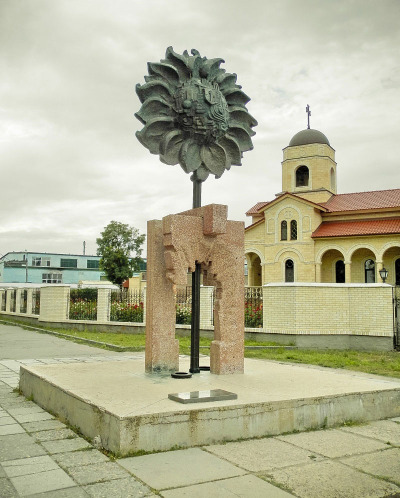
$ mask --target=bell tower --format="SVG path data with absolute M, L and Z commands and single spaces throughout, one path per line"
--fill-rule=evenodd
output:
M 283 149 L 282 176 L 282 192 L 289 192 L 295 194 L 313 202 L 320 203 L 325 202 L 333 195 L 337 193 L 335 150 L 331 147 L 328 139 L 324 134 L 319 131 L 309 127 L 309 120 L 311 113 L 308 105 L 306 109 L 308 117 L 308 128 L 297 133 L 293 137 L 290 141 L 288 146 Z

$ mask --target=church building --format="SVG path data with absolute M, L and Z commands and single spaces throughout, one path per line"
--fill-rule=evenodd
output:
M 295 134 L 283 151 L 282 174 L 282 190 L 273 200 L 256 203 L 246 214 L 252 217 L 252 224 L 245 229 L 245 253 L 248 269 L 248 285 L 257 286 L 273 282 L 372 283 L 382 283 L 383 268 L 387 270 L 387 283 L 400 286 L 400 189 L 395 189 L 341 194 L 337 194 L 337 165 L 335 161 L 335 152 L 326 136 L 318 130 L 308 128 Z

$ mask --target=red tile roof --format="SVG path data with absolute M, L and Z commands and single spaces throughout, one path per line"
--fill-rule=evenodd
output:
M 325 203 L 321 203 L 321 205 L 329 210 L 329 212 L 362 210 L 379 209 L 398 207 L 400 207 L 400 189 L 393 189 L 391 190 L 386 190 L 365 192 L 342 194 L 334 195 Z
M 400 218 L 393 218 L 391 219 L 365 220 L 351 221 L 323 222 L 319 226 L 312 234 L 312 238 L 329 237 L 354 236 L 361 235 L 373 235 L 396 234 L 400 234 Z
M 257 214 L 259 210 L 266 206 L 270 202 L 259 202 L 245 213 L 247 214 L 245 215 L 250 215 Z

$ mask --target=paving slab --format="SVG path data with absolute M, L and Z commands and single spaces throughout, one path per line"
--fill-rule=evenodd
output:
M 15 423 L 11 424 L 5 425 L 0 426 L 0 436 L 25 433 L 25 431 L 19 424 Z
M 19 495 L 10 480 L 5 478 L 0 478 L 0 482 L 1 498 L 19 498 Z
M 122 459 L 118 461 L 119 464 L 152 488 L 160 490 L 163 489 L 200 483 L 212 480 L 220 479 L 237 476 L 245 474 L 245 471 L 215 456 L 205 452 L 198 448 L 192 448 L 185 450 L 180 450 Z
M 7 414 L 0 416 L 0 426 L 12 424 L 15 424 L 16 420 Z
M 267 479 L 273 479 L 274 483 L 278 483 L 288 489 L 299 498 L 348 498 L 397 497 L 400 492 L 400 488 L 393 484 L 372 477 L 335 461 L 323 461 L 301 466 L 297 466 L 274 470 L 268 473 Z
M 369 452 L 385 449 L 388 447 L 385 443 L 367 438 L 353 433 L 346 433 L 340 430 L 334 429 L 333 430 L 317 431 L 294 434 L 283 436 L 277 436 L 277 439 L 286 442 L 330 458 L 334 458 Z
M 71 430 L 67 428 L 61 428 L 59 429 L 55 429 L 43 431 L 35 432 L 32 437 L 37 441 L 40 442 L 56 440 L 71 439 L 78 438 L 77 434 Z
M 0 436 L 0 462 L 7 461 L 12 459 L 25 458 L 34 456 L 38 456 L 46 454 L 46 451 L 27 434 L 16 434 L 14 435 Z
M 108 461 L 101 463 L 91 464 L 79 467 L 69 467 L 68 472 L 71 477 L 80 485 L 84 485 L 113 480 L 114 479 L 119 479 L 126 478 L 130 476 L 128 472 L 116 463 Z
M 38 421 L 22 423 L 22 427 L 28 432 L 32 433 L 40 431 L 44 431 L 52 429 L 61 429 L 67 427 L 61 421 L 54 419 L 50 419 L 46 420 Z
M 73 481 L 63 470 L 59 469 L 39 473 L 37 474 L 31 474 L 18 477 L 10 478 L 12 483 L 21 497 L 29 496 L 35 494 L 58 490 L 75 486 L 77 485 Z
M 369 474 L 392 481 L 394 483 L 400 486 L 400 448 L 391 448 L 391 449 L 353 457 L 349 457 L 339 460 L 343 463 Z
M 48 455 L 40 456 L 2 462 L 2 466 L 5 472 L 9 478 L 38 473 L 53 470 L 58 470 L 59 466 Z
M 341 428 L 343 431 L 361 435 L 379 440 L 386 443 L 390 443 L 391 445 L 400 446 L 400 425 L 395 422 L 386 420 L 376 421 L 372 422 L 367 425 L 346 427 Z
M 60 490 L 54 490 L 47 492 L 40 493 L 32 495 L 30 495 L 30 498 L 88 498 L 89 495 L 81 488 L 75 487 L 70 488 L 64 488 Z
M 83 488 L 88 494 L 90 496 L 94 498 L 137 498 L 146 496 L 156 496 L 149 488 L 131 477 L 124 479 L 112 480 L 112 481 L 85 486 Z
M 21 414 L 22 415 L 16 414 L 12 416 L 20 423 L 33 422 L 38 421 L 49 420 L 54 419 L 54 416 L 53 416 L 49 413 L 45 411 L 41 412 L 37 412 Z
M 78 437 L 79 438 L 65 440 L 45 441 L 40 444 L 51 454 L 60 453 L 64 453 L 70 451 L 75 451 L 84 450 L 93 446 L 83 439 Z
M 185 497 L 196 498 L 203 498 L 206 496 L 222 498 L 232 498 L 236 497 L 245 498 L 288 498 L 293 496 L 293 495 L 253 475 L 246 475 L 234 478 L 225 479 L 187 487 L 162 491 L 161 496 L 168 498 L 181 498 Z
M 97 463 L 108 462 L 109 460 L 104 454 L 97 450 L 94 449 L 86 451 L 75 451 L 71 452 L 54 454 L 52 457 L 61 467 L 68 469 L 72 467 L 79 467 Z
M 291 444 L 272 438 L 260 439 L 228 443 L 221 445 L 206 446 L 206 450 L 240 467 L 253 472 L 265 471 L 270 469 L 279 468 L 302 463 L 308 463 L 311 461 L 321 460 L 324 458 L 306 449 L 299 448 Z

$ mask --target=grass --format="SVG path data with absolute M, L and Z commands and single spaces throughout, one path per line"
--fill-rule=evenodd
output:
M 368 352 L 349 350 L 323 350 L 287 349 L 280 347 L 271 349 L 245 350 L 245 357 L 286 362 L 305 364 L 356 371 L 385 376 L 400 378 L 400 351 L 376 352 Z M 58 333 L 76 337 L 76 340 L 85 339 L 107 343 L 135 350 L 145 349 L 145 334 L 137 334 L 110 333 L 93 330 L 82 331 L 75 329 L 51 329 L 47 327 L 39 327 L 46 330 L 54 330 Z M 190 354 L 190 337 L 178 337 L 180 345 L 180 354 Z M 200 343 L 202 354 L 209 354 L 210 339 L 202 337 Z M 246 340 L 245 346 L 276 345 L 276 343 L 262 343 L 254 341 Z M 27 324 L 14 321 L 23 327 Z
M 305 350 L 301 349 L 295 350 L 286 350 L 283 348 L 278 348 L 272 350 L 246 351 L 245 356 L 249 358 L 255 358 L 313 365 L 341 369 L 345 369 L 373 374 L 400 378 L 400 351 L 370 352 L 347 350 Z

